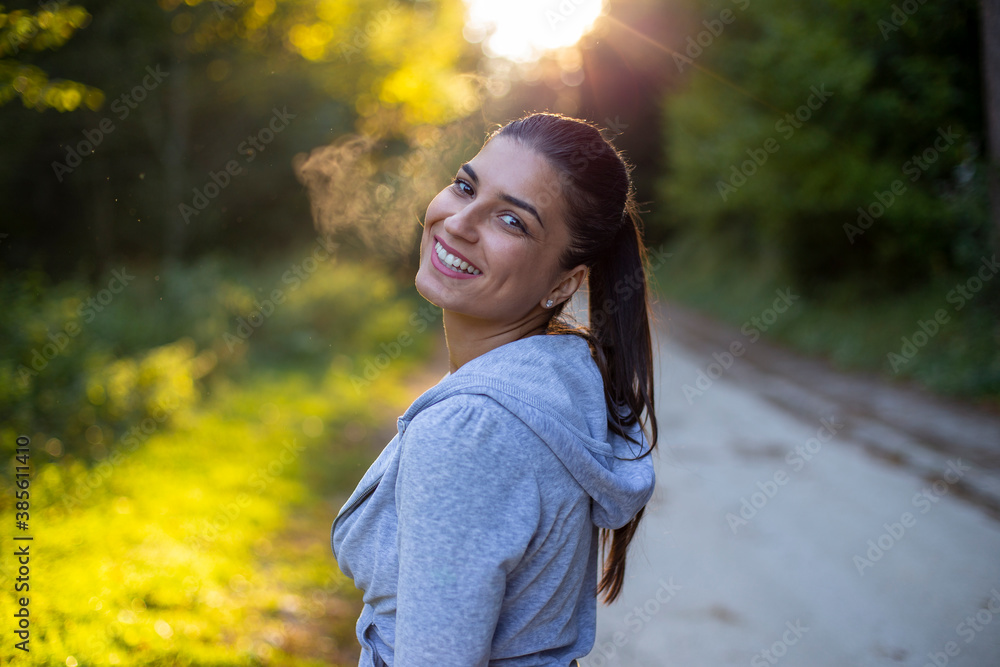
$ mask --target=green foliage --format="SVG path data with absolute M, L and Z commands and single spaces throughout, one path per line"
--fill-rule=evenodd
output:
M 479 103 L 470 54 L 476 50 L 462 39 L 462 0 L 429 3 L 400 0 L 285 0 L 253 1 L 105 0 L 86 4 L 93 20 L 58 50 L 33 53 L 30 60 L 11 61 L 18 72 L 33 67 L 98 86 L 104 98 L 83 94 L 73 114 L 37 114 L 12 103 L 0 106 L 0 125 L 18 129 L 0 143 L 0 195 L 6 203 L 0 263 L 7 268 L 37 267 L 61 278 L 82 272 L 96 276 L 117 256 L 188 259 L 223 251 L 257 257 L 301 243 L 310 237 L 309 206 L 292 166 L 313 149 L 357 132 L 370 140 L 375 165 L 399 153 L 398 145 L 415 147 L 434 127 L 466 117 Z
M 27 49 L 36 51 L 59 48 L 68 40 L 76 30 L 85 27 L 92 17 L 83 7 L 52 2 L 45 5 L 35 13 L 24 10 L 5 12 L 4 6 L 0 5 L 0 56 L 16 55 L 20 50 Z
M 889 291 L 956 272 L 972 271 L 989 245 L 981 145 L 983 140 L 975 3 L 921 4 L 914 14 L 893 18 L 893 7 L 852 0 L 801 3 L 790 0 L 762 0 L 749 3 L 713 2 L 700 12 L 710 22 L 728 8 L 734 17 L 706 47 L 685 46 L 694 64 L 677 63 L 690 76 L 684 89 L 666 98 L 665 131 L 668 139 L 669 167 L 661 188 L 673 230 L 728 251 L 722 236 L 745 252 L 766 256 L 787 272 L 799 288 L 815 294 L 842 278 L 871 282 Z M 702 24 L 690 33 L 712 36 Z M 872 216 L 872 223 L 860 217 L 859 207 Z
M 336 633 L 343 643 L 337 652 L 351 655 L 355 609 L 335 599 L 356 600 L 350 582 L 337 571 L 326 537 L 335 509 L 322 503 L 301 480 L 302 466 L 349 467 L 356 482 L 351 446 L 337 431 L 321 428 L 340 414 L 339 397 L 354 390 L 345 381 L 322 384 L 264 381 L 222 393 L 193 415 L 187 428 L 159 432 L 116 465 L 89 470 L 78 464 L 47 463 L 44 451 L 36 452 L 31 464 L 37 473 L 31 487 L 33 552 L 31 579 L 31 654 L 23 655 L 8 642 L 1 651 L 5 659 L 28 665 L 65 664 L 70 655 L 80 664 L 158 665 L 323 664 L 318 654 L 296 655 L 295 641 L 304 631 L 319 633 L 312 643 Z M 357 409 L 350 418 L 370 428 L 378 412 L 370 407 Z M 6 488 L 0 518 L 13 525 L 12 492 Z M 12 595 L 3 595 L 0 610 L 13 617 Z M 269 399 L 281 394 L 280 408 Z M 319 516 L 307 506 L 326 509 Z
M 24 53 L 58 49 L 79 29 L 86 27 L 92 17 L 83 7 L 51 1 L 44 4 L 37 11 L 19 10 L 6 11 L 0 3 L 0 106 L 16 98 L 20 98 L 24 106 L 41 111 L 51 108 L 61 111 L 72 111 L 82 104 L 92 110 L 101 106 L 104 98 L 100 90 L 77 82 L 65 80 L 51 80 L 43 69 L 21 61 L 28 55 Z
M 299 365 L 320 379 L 334 367 L 346 377 L 361 375 L 366 359 L 381 352 L 379 345 L 396 340 L 401 332 L 417 334 L 409 320 L 418 309 L 410 298 L 401 299 L 395 283 L 375 266 L 332 258 L 318 244 L 285 255 L 251 271 L 235 262 L 208 258 L 189 268 L 173 265 L 160 272 L 118 269 L 119 276 L 135 276 L 116 294 L 71 281 L 51 286 L 36 272 L 0 281 L 0 295 L 6 306 L 0 318 L 0 337 L 5 343 L 0 364 L 0 410 L 6 430 L 17 426 L 56 453 L 91 460 L 103 458 L 139 425 L 159 429 L 186 421 L 192 408 L 212 387 L 212 381 L 245 376 L 265 369 Z M 16 433 L 3 431 L 2 448 L 9 455 Z M 406 353 L 424 349 L 419 343 Z
M 660 293 L 665 301 L 683 303 L 738 328 L 773 305 L 775 289 L 790 289 L 802 298 L 795 308 L 777 318 L 764 335 L 810 355 L 827 358 L 838 368 L 875 373 L 901 381 L 911 381 L 937 392 L 1000 405 L 1000 327 L 996 322 L 994 305 L 1000 296 L 1000 276 L 994 276 L 969 300 L 959 299 L 954 289 L 967 281 L 971 274 L 951 274 L 917 286 L 901 294 L 886 294 L 880 287 L 846 282 L 830 286 L 822 298 L 803 295 L 780 269 L 760 257 L 747 256 L 736 249 L 722 255 L 691 237 L 672 246 L 673 257 L 655 274 Z M 912 340 L 923 322 L 931 322 L 940 310 L 947 318 L 934 335 L 909 358 L 902 356 L 903 339 Z
M 30 349 L 50 342 L 49 334 L 77 321 L 81 329 L 19 393 L 15 367 L 5 366 L 2 386 L 4 481 L 0 483 L 0 521 L 14 525 L 13 442 L 18 434 L 31 437 L 30 584 L 31 652 L 24 654 L 7 641 L 0 651 L 0 661 L 29 665 L 76 664 L 149 665 L 351 665 L 358 661 L 354 628 L 360 595 L 337 569 L 327 540 L 331 521 L 410 396 L 402 380 L 418 354 L 427 350 L 427 326 L 414 330 L 411 316 L 424 306 L 409 292 L 401 292 L 378 267 L 333 257 L 314 264 L 315 245 L 257 266 L 208 258 L 191 267 L 175 265 L 158 272 L 136 270 L 126 286 L 88 322 L 77 311 L 94 293 L 81 281 L 49 285 L 35 273 L 0 282 L 5 308 L 0 324 L 4 358 L 30 365 Z M 414 338 L 361 391 L 354 380 L 369 357 L 404 331 Z M 252 315 L 278 289 L 284 297 L 247 338 L 229 349 L 227 335 L 238 337 L 239 320 L 258 322 Z M 17 606 L 8 572 L 0 573 L 0 614 L 12 619 Z

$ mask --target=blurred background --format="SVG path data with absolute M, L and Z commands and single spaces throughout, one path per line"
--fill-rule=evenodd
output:
M 995 2 L 875 3 L 858 0 L 517 0 L 53 0 L 0 3 L 0 440 L 3 536 L 33 535 L 30 654 L 5 641 L 0 654 L 18 664 L 355 664 L 359 595 L 337 570 L 325 536 L 342 501 L 392 433 L 395 416 L 441 372 L 440 314 L 413 291 L 420 223 L 426 205 L 498 125 L 531 111 L 556 111 L 599 124 L 633 164 L 658 299 L 744 330 L 785 288 L 798 298 L 789 314 L 749 325 L 776 345 L 826 361 L 832 368 L 939 395 L 994 415 L 1000 405 L 1000 283 L 995 256 L 1000 238 L 1000 189 L 989 168 L 1000 159 L 1000 75 Z M 17 436 L 30 437 L 30 521 L 15 524 L 14 473 Z M 3 589 L 12 591 L 14 574 L 4 539 Z M 10 623 L 18 596 L 4 594 L 0 615 Z

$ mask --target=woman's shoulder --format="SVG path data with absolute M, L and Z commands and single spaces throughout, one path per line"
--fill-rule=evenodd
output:
M 518 418 L 489 396 L 478 394 L 454 394 L 424 409 L 413 418 L 400 441 L 402 466 L 416 466 L 435 470 L 439 474 L 466 476 L 473 470 L 484 470 L 494 474 L 532 477 L 539 451 L 544 445 L 540 438 Z
M 508 409 L 488 394 L 479 392 L 472 386 L 448 394 L 413 415 L 407 428 L 407 434 L 428 432 L 437 433 L 440 437 L 452 439 L 480 438 L 493 439 L 524 428 L 524 424 Z

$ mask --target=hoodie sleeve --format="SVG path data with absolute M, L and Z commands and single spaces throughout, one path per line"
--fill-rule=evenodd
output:
M 529 453 L 531 432 L 508 411 L 489 398 L 479 395 L 456 395 L 423 411 L 409 424 L 404 436 L 396 485 L 399 567 L 394 655 L 394 664 L 410 667 L 472 667 L 487 664 L 505 592 L 507 576 L 522 559 L 540 518 L 540 497 Z

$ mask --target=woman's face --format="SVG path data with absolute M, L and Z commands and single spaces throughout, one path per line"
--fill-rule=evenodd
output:
M 471 161 L 460 168 L 454 182 L 439 193 L 430 203 L 425 215 L 420 264 L 415 283 L 422 296 L 444 310 L 492 321 L 500 325 L 517 324 L 542 311 L 544 302 L 551 297 L 558 303 L 568 298 L 580 282 L 558 289 L 569 273 L 561 268 L 559 260 L 571 240 L 564 218 L 564 202 L 556 172 L 539 153 L 513 140 L 499 137 L 489 142 Z

